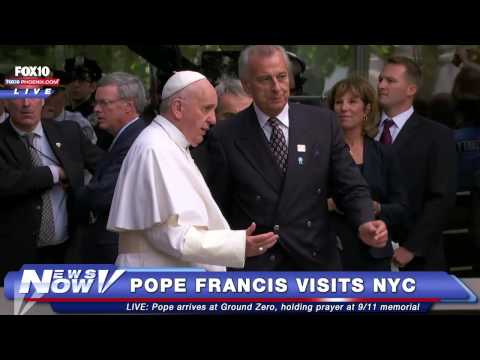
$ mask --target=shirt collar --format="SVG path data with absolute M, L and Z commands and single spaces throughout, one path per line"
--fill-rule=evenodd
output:
M 391 118 L 393 121 L 395 126 L 400 129 L 405 125 L 406 121 L 410 118 L 414 111 L 413 107 L 411 106 L 410 108 L 403 112 Z M 390 119 L 385 113 L 386 112 L 382 112 L 380 126 L 383 126 L 385 120 Z
M 190 144 L 182 132 L 166 118 L 158 114 L 153 121 L 162 127 L 177 146 L 179 146 L 182 150 L 187 151 Z
M 265 127 L 268 121 L 271 117 L 267 115 L 254 103 L 254 109 L 257 116 L 257 118 L 262 129 Z M 289 107 L 288 102 L 283 109 L 276 117 L 284 126 L 288 128 L 289 126 L 289 118 L 288 114 L 289 110 Z
M 10 123 L 12 127 L 21 137 L 28 133 L 32 133 L 40 137 L 43 137 L 44 131 L 43 132 L 43 127 L 41 121 L 39 121 L 39 122 L 35 128 L 30 132 L 27 132 L 20 129 L 14 125 L 13 120 L 12 122 L 10 117 Z
M 61 113 L 53 120 L 57 121 L 61 121 L 65 119 L 66 114 L 66 110 L 64 108 Z

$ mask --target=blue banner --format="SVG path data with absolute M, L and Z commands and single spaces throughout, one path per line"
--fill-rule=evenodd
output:
M 0 99 L 23 99 L 27 98 L 46 99 L 55 92 L 50 88 L 45 88 L 43 89 L 39 88 L 37 89 L 4 89 L 0 90 Z
M 19 272 L 10 272 L 5 279 L 5 297 L 32 305 L 37 302 L 50 303 L 54 311 L 61 313 L 175 313 L 187 314 L 230 313 L 279 313 L 394 312 L 427 312 L 434 303 L 449 302 L 470 303 L 478 301 L 476 297 L 457 277 L 443 272 L 217 272 L 206 272 L 196 269 L 169 268 L 165 269 L 124 269 L 109 265 L 25 265 Z

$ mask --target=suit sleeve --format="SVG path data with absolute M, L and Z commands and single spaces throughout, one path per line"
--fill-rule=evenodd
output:
M 79 132 L 80 139 L 81 145 L 81 150 L 83 155 L 85 167 L 88 170 L 93 174 L 94 173 L 99 160 L 100 160 L 104 153 L 104 151 L 100 148 L 91 142 L 85 135 L 78 125 L 77 125 Z
M 330 182 L 333 187 L 333 197 L 338 208 L 344 212 L 348 220 L 356 229 L 362 224 L 374 220 L 372 201 L 369 188 L 351 157 L 344 141 L 344 137 L 334 113 L 330 118 L 332 139 L 331 150 L 331 165 Z
M 5 160 L 2 154 L 0 154 L 0 199 L 7 199 L 22 196 L 28 196 L 33 194 L 40 193 L 50 188 L 54 185 L 52 172 L 48 166 L 35 167 L 27 170 L 12 168 Z
M 401 171 L 395 155 L 391 148 L 383 148 L 383 160 L 386 167 L 387 186 L 387 201 L 381 202 L 381 211 L 378 217 L 382 220 L 389 226 L 398 225 L 402 225 L 406 223 L 408 218 L 408 196 L 402 180 Z
M 94 177 L 88 185 L 81 188 L 76 192 L 76 197 L 79 207 L 84 211 L 94 210 L 97 213 L 108 213 L 112 202 L 115 188 L 119 174 L 124 159 L 130 148 L 126 147 L 118 152 L 113 160 L 106 169 L 103 170 L 101 179 Z
M 429 160 L 427 166 L 426 194 L 423 209 L 412 229 L 407 240 L 403 245 L 409 250 L 414 252 L 416 256 L 422 256 L 430 246 L 430 242 L 438 239 L 447 220 L 448 214 L 454 205 L 456 198 L 456 148 L 453 136 L 453 132 L 449 129 L 445 129 L 441 128 L 435 135 L 429 153 Z

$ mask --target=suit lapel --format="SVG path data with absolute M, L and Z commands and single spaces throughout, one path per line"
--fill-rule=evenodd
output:
M 363 176 L 367 182 L 368 183 L 370 183 L 369 179 L 373 170 L 373 174 L 377 175 L 377 169 L 375 165 L 373 168 L 371 168 L 372 164 L 378 164 L 378 163 L 375 158 L 375 155 L 374 150 L 372 144 L 370 144 L 370 140 L 366 137 L 364 137 L 363 170 Z
M 124 130 L 119 136 L 118 138 L 113 145 L 109 153 L 113 153 L 118 149 L 125 145 L 123 143 L 128 141 L 131 137 L 137 130 L 137 128 L 142 128 L 143 126 L 142 125 L 144 121 L 140 116 L 139 118 L 127 126 Z
M 299 181 L 305 177 L 305 170 L 312 167 L 315 152 L 320 150 L 312 141 L 309 141 L 309 135 L 312 131 L 309 131 L 308 122 L 303 118 L 299 116 L 295 109 L 294 104 L 289 104 L 289 135 L 288 146 L 287 169 L 285 177 L 285 183 L 283 187 L 278 208 L 278 212 L 288 211 L 289 201 L 293 199 L 295 202 L 296 191 L 299 187 Z M 305 151 L 299 151 L 298 145 L 305 145 Z
M 22 140 L 18 134 L 13 128 L 10 123 L 10 119 L 8 119 L 6 124 L 7 130 L 7 135 L 5 139 L 7 145 L 10 149 L 12 155 L 18 163 L 22 165 L 22 168 L 31 168 L 32 164 L 30 156 L 25 144 Z
M 99 161 L 97 165 L 96 170 L 94 175 L 94 179 L 98 179 L 102 177 L 103 171 L 112 160 L 117 156 L 116 151 L 123 145 L 122 142 L 126 137 L 128 133 L 129 129 L 130 129 L 136 124 L 132 124 L 122 132 L 109 151 L 106 151 Z
M 115 160 L 118 156 L 117 152 L 122 150 L 126 145 L 132 136 L 140 129 L 144 129 L 144 120 L 140 117 L 129 125 L 120 135 L 113 145 L 110 151 L 106 152 L 100 160 L 97 166 L 95 173 L 94 178 L 100 178 L 103 174 L 103 172 L 111 162 Z
M 100 159 L 98 163 L 95 171 L 94 178 L 98 179 L 99 178 L 102 176 L 103 172 L 103 171 L 106 167 L 111 161 L 112 157 L 113 159 L 114 157 L 113 149 L 111 150 L 113 151 L 104 153 L 103 157 Z
M 271 152 L 268 142 L 264 133 L 260 126 L 253 107 L 253 104 L 247 111 L 245 120 L 242 124 L 241 132 L 235 143 L 239 151 L 249 162 L 256 171 L 278 192 L 280 192 L 282 185 L 282 173 Z
M 410 140 L 414 138 L 418 128 L 421 124 L 419 119 L 414 112 L 407 121 L 395 140 L 393 144 L 396 150 L 401 149 L 407 145 Z
M 47 121 L 42 121 L 43 128 L 44 132 L 52 150 L 59 162 L 68 174 L 69 166 L 71 162 L 69 161 L 68 156 L 65 152 L 65 140 L 60 133 L 57 127 L 56 127 Z

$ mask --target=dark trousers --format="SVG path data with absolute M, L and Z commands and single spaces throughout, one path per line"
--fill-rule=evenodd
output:
M 108 218 L 108 214 L 97 219 L 95 223 L 91 224 L 84 228 L 81 240 L 82 263 L 103 264 L 114 264 L 118 255 L 118 234 L 116 233 L 107 231 L 106 226 Z
M 64 242 L 64 243 L 57 245 L 48 246 L 37 248 L 37 263 L 44 264 L 61 264 L 65 263 L 65 256 L 69 245 L 69 241 Z
M 101 264 L 114 264 L 118 255 L 118 244 L 95 244 L 89 248 L 84 254 L 83 261 L 84 263 Z
M 391 271 L 391 258 L 374 258 L 366 251 L 362 251 L 358 250 L 356 254 L 349 253 L 348 251 L 341 251 L 340 254 L 341 254 L 342 268 L 345 271 Z

